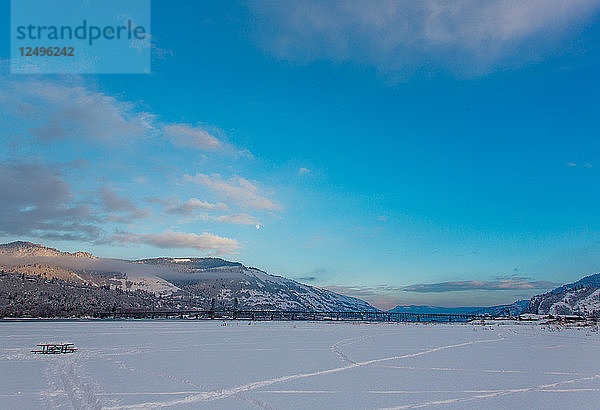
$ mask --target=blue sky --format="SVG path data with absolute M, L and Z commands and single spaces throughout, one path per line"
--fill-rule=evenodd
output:
M 126 258 L 217 255 L 277 274 L 363 298 L 383 308 L 400 304 L 471 305 L 509 303 L 600 270 L 599 157 L 599 97 L 600 1 L 586 0 L 513 2 L 464 0 L 453 2 L 262 2 L 152 2 L 153 73 L 116 75 L 12 75 L 8 73 L 9 46 L 7 36 L 0 45 L 0 109 L 2 192 L 0 238 L 4 242 L 22 238 L 67 250 L 90 250 L 100 256 Z M 9 23 L 9 2 L 1 2 L 0 17 Z

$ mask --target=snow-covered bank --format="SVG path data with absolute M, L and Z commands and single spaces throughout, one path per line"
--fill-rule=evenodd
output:
M 136 408 L 144 407 L 225 408 L 400 408 L 442 405 L 461 408 L 593 408 L 600 398 L 600 374 L 595 357 L 600 347 L 600 336 L 595 328 L 569 328 L 526 324 L 448 325 L 282 322 L 249 322 L 183 321 L 128 321 L 124 322 L 66 322 L 2 323 L 0 331 L 0 408 L 93 407 Z M 75 354 L 46 357 L 31 355 L 29 350 L 39 342 L 73 342 L 80 350 Z

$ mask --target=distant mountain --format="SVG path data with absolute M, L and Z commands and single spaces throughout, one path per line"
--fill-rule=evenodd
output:
M 487 314 L 496 316 L 509 314 L 514 316 L 524 313 L 529 313 L 543 315 L 573 315 L 577 314 L 600 317 L 600 273 L 587 276 L 575 282 L 563 285 L 543 294 L 537 295 L 528 300 L 521 300 L 509 305 L 502 305 L 486 307 L 462 307 L 450 308 L 431 306 L 420 306 L 412 305 L 395 307 L 391 312 L 419 313 L 464 313 Z
M 53 257 L 62 256 L 84 258 L 95 258 L 91 253 L 85 252 L 78 252 L 72 253 L 66 252 L 62 252 L 56 249 L 43 246 L 44 245 L 23 241 L 16 241 L 5 244 L 0 244 L 0 255 L 22 258 L 29 257 Z
M 405 313 L 428 313 L 451 314 L 487 314 L 496 316 L 501 315 L 519 315 L 523 310 L 529 306 L 530 302 L 529 300 L 521 300 L 509 305 L 501 305 L 485 307 L 456 307 L 452 308 L 423 305 L 400 305 L 390 310 L 390 312 Z
M 600 316 L 600 273 L 587 276 L 575 282 L 561 286 L 547 293 L 535 296 L 531 299 L 529 308 L 525 311 L 529 313 L 559 315 L 569 315 L 578 314 Z
M 530 304 L 530 300 L 519 300 L 511 304 L 503 305 L 499 305 L 487 307 L 482 307 L 472 312 L 480 314 L 486 314 L 494 316 L 516 316 L 521 314 L 527 309 Z
M 217 306 L 233 306 L 236 298 L 240 308 L 298 310 L 341 311 L 376 311 L 376 309 L 363 300 L 339 294 L 332 291 L 307 285 L 279 276 L 269 274 L 256 268 L 247 267 L 240 263 L 227 261 L 219 258 L 156 258 L 133 261 L 134 263 L 158 266 L 165 268 L 165 272 L 178 272 L 166 274 L 161 277 L 179 288 L 188 292 L 206 305 L 215 299 Z

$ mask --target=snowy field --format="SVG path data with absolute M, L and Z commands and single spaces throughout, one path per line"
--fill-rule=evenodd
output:
M 562 329 L 523 324 L 485 325 L 457 324 L 453 325 L 280 322 L 246 322 L 192 321 L 16 322 L 0 322 L 0 406 L 7 409 L 26 408 L 148 408 L 157 407 L 234 409 L 239 408 L 287 408 L 310 409 L 333 408 L 417 408 L 424 407 L 477 408 L 598 408 L 600 401 L 600 338 L 597 332 L 588 329 Z M 80 350 L 71 355 L 37 356 L 29 352 L 39 342 L 73 342 Z

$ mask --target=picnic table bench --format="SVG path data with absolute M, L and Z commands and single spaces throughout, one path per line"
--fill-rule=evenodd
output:
M 62 354 L 73 353 L 78 350 L 72 343 L 45 343 L 41 344 L 38 344 L 39 349 L 30 351 L 33 353 L 36 354 Z

